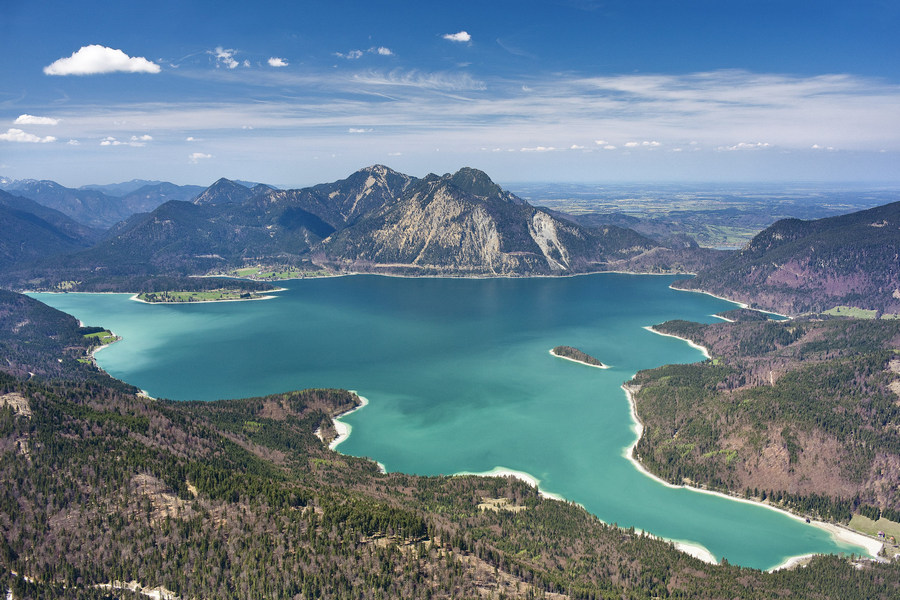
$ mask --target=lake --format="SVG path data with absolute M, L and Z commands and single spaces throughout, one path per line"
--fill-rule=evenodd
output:
M 628 401 L 621 387 L 636 371 L 668 363 L 700 361 L 704 355 L 683 341 L 651 333 L 643 327 L 676 318 L 713 323 L 713 315 L 736 305 L 710 296 L 669 289 L 672 276 L 601 274 L 562 278 L 480 279 L 397 278 L 365 275 L 290 281 L 274 300 L 167 305 L 141 304 L 122 294 L 31 294 L 36 298 L 79 318 L 87 325 L 103 325 L 124 338 L 96 355 L 101 368 L 159 398 L 185 400 L 247 397 L 313 387 L 337 387 L 355 390 L 370 401 L 368 406 L 342 418 L 353 430 L 339 451 L 376 460 L 388 470 L 425 475 L 486 472 L 498 467 L 527 473 L 540 482 L 541 489 L 580 504 L 604 521 L 703 547 L 718 560 L 765 569 L 782 563 L 789 557 L 812 553 L 865 552 L 833 538 L 828 532 L 774 510 L 713 495 L 665 485 L 640 472 L 625 454 L 636 438 Z M 548 350 L 559 345 L 575 346 L 612 367 L 601 370 L 551 356 Z

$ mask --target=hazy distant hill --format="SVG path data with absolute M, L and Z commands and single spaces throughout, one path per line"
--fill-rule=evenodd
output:
M 678 282 L 679 287 L 704 290 L 790 313 L 825 310 L 838 305 L 846 305 L 889 312 L 900 312 L 900 201 L 886 205 L 845 215 L 810 221 L 788 219 L 777 222 L 756 236 L 746 248 L 700 271 L 696 278 Z
M 58 254 L 71 252 L 85 248 L 96 242 L 100 236 L 100 232 L 80 224 L 58 211 L 48 208 L 28 199 L 0 191 L 0 262 L 0 268 L 4 269 L 29 263 L 42 258 Z
M 205 189 L 200 186 L 180 186 L 166 182 L 135 180 L 125 183 L 103 186 L 95 185 L 78 188 L 69 188 L 48 180 L 14 180 L 0 177 L 0 189 L 28 198 L 42 205 L 62 212 L 78 222 L 93 228 L 106 229 L 137 213 L 150 211 L 168 200 L 190 200 Z

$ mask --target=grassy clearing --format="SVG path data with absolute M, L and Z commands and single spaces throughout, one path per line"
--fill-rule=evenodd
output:
M 85 338 L 94 339 L 98 341 L 101 345 L 105 345 L 113 342 L 119 339 L 113 333 L 108 330 L 97 332 L 84 335 Z
M 825 314 L 835 316 L 840 316 L 864 319 L 874 319 L 878 311 L 862 309 L 848 306 L 838 306 L 823 312 Z
M 897 545 L 900 540 L 900 523 L 881 518 L 876 521 L 859 514 L 854 514 L 848 526 L 852 529 L 871 536 L 876 537 L 879 531 L 885 533 L 884 542 L 884 550 L 888 557 L 895 557 L 900 555 L 900 546 Z M 891 535 L 895 541 L 891 543 Z

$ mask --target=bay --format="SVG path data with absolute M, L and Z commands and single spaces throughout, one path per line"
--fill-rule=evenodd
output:
M 387 470 L 426 475 L 488 472 L 498 467 L 527 473 L 539 481 L 541 489 L 580 504 L 603 520 L 705 548 L 715 559 L 758 568 L 772 568 L 790 557 L 813 553 L 865 553 L 862 548 L 834 539 L 828 532 L 771 509 L 710 494 L 668 486 L 640 472 L 624 455 L 636 438 L 628 401 L 620 386 L 639 370 L 665 364 L 703 360 L 702 353 L 680 340 L 654 334 L 643 327 L 676 318 L 712 323 L 714 314 L 735 306 L 714 297 L 669 289 L 673 277 L 601 274 L 566 278 L 488 279 L 417 279 L 359 276 L 290 281 L 275 299 L 265 301 L 158 305 L 141 304 L 122 294 L 32 294 L 36 298 L 73 315 L 88 325 L 107 326 L 124 339 L 96 354 L 103 369 L 159 398 L 186 400 L 248 397 L 312 387 L 338 387 L 355 390 L 370 401 L 368 406 L 342 418 L 353 432 L 339 447 L 340 452 L 377 459 Z M 554 357 L 548 351 L 559 344 L 577 347 L 612 367 L 603 371 Z

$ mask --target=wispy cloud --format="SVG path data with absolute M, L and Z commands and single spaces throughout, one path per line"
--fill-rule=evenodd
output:
M 349 60 L 356 60 L 360 58 L 364 55 L 363 50 L 352 50 L 346 53 L 336 52 L 334 54 L 335 56 Z
M 348 129 L 348 133 L 355 134 L 364 133 L 368 133 L 374 131 L 372 128 L 354 128 L 352 127 Z
M 121 50 L 98 45 L 89 45 L 81 48 L 69 57 L 59 59 L 44 68 L 43 72 L 48 75 L 62 76 L 69 75 L 88 75 L 118 72 L 135 73 L 159 73 L 161 70 L 160 66 L 142 57 L 131 57 Z
M 270 57 L 267 62 L 268 62 L 269 66 L 276 67 L 287 67 L 288 63 L 285 59 L 278 57 Z
M 20 129 L 11 128 L 5 133 L 0 134 L 0 140 L 9 142 L 30 143 L 46 143 L 55 142 L 56 138 L 52 136 L 41 137 L 26 132 Z
M 201 160 L 205 160 L 214 157 L 210 154 L 199 152 L 196 152 L 189 154 L 188 159 L 189 163 L 194 164 L 198 164 Z
M 435 90 L 454 91 L 469 91 L 486 89 L 485 83 L 474 78 L 469 73 L 451 72 L 424 72 L 413 70 L 403 70 L 398 69 L 387 72 L 370 71 L 365 73 L 358 73 L 353 76 L 354 81 L 364 84 L 382 86 L 402 86 Z
M 59 119 L 48 117 L 35 116 L 27 114 L 22 114 L 14 120 L 14 124 L 21 125 L 56 125 L 59 123 Z
M 461 43 L 466 43 L 471 41 L 471 36 L 468 32 L 464 31 L 459 32 L 450 34 L 444 34 L 442 38 L 449 41 Z

